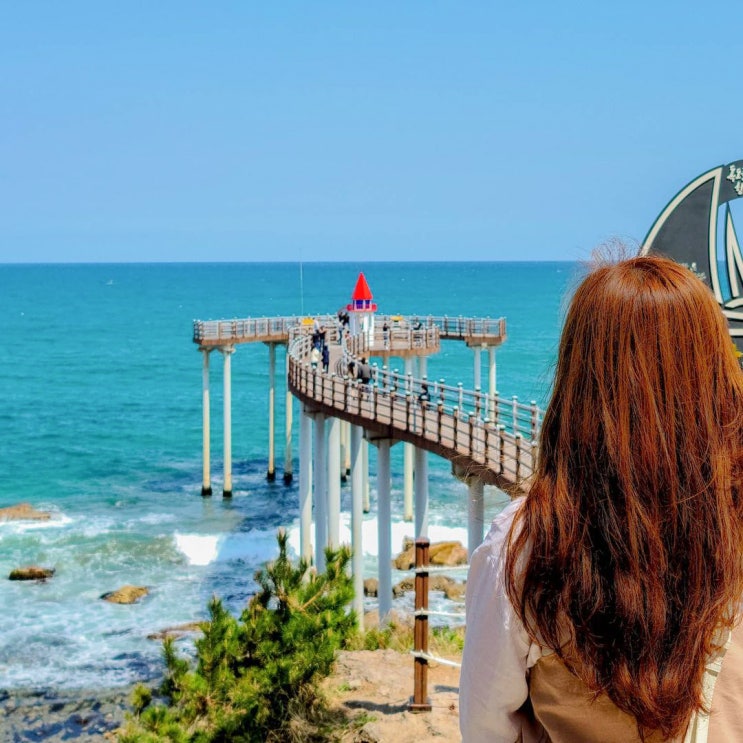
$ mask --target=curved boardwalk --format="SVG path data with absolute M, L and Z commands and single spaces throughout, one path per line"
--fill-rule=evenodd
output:
M 532 472 L 536 453 L 536 437 L 542 412 L 534 405 L 528 406 L 479 391 L 470 391 L 396 373 L 374 367 L 369 384 L 363 384 L 348 374 L 349 361 L 362 356 L 383 358 L 425 356 L 439 352 L 441 340 L 459 340 L 473 348 L 498 346 L 505 338 L 505 320 L 435 317 L 388 317 L 376 315 L 376 331 L 344 337 L 339 344 L 336 318 L 330 316 L 318 318 L 326 327 L 332 355 L 328 372 L 311 368 L 310 358 L 313 319 L 301 317 L 285 317 L 194 322 L 194 341 L 204 350 L 229 348 L 237 344 L 255 342 L 288 344 L 288 389 L 295 397 L 316 411 L 359 425 L 375 436 L 408 442 L 451 461 L 453 472 L 464 479 L 474 477 L 512 492 L 520 490 Z M 379 329 L 386 321 L 389 327 L 387 332 Z

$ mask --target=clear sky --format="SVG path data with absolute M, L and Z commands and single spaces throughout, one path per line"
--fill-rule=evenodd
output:
M 585 257 L 596 243 L 614 236 L 641 240 L 666 202 L 691 179 L 710 168 L 743 157 L 743 3 L 625 1 L 621 2 L 436 2 L 167 2 L 20 2 L 0 1 L 0 262 L 79 261 L 426 260 L 572 260 Z

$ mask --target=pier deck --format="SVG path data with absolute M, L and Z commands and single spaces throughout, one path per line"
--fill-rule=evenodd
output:
M 363 356 L 381 358 L 384 364 L 390 357 L 405 358 L 430 355 L 439 352 L 441 340 L 459 340 L 474 349 L 499 346 L 506 338 L 505 319 L 377 316 L 374 332 L 345 336 L 339 345 L 337 319 L 326 315 L 317 319 L 326 327 L 332 356 L 328 372 L 311 368 L 310 358 L 313 318 L 285 317 L 194 322 L 194 342 L 204 349 L 217 349 L 253 342 L 288 345 L 288 391 L 311 409 L 363 427 L 369 435 L 407 442 L 449 460 L 456 475 L 465 479 L 473 477 L 511 492 L 522 491 L 534 467 L 540 412 L 535 405 L 528 406 L 487 393 L 446 386 L 420 378 L 395 374 L 375 367 L 369 385 L 349 376 L 348 363 Z M 425 384 L 428 399 L 419 400 Z M 389 326 L 386 332 L 380 329 L 384 323 Z

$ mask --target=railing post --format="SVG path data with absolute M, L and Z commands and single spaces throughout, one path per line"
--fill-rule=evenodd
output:
M 518 412 L 518 398 L 515 394 L 512 398 L 512 409 L 513 427 L 513 431 L 514 435 L 517 435 L 519 431 L 517 416 Z
M 492 421 L 494 426 L 498 427 L 499 411 L 498 407 L 499 403 L 499 394 L 497 390 L 494 393 L 493 405 L 493 409 L 492 413 L 493 419 Z
M 499 474 L 503 474 L 505 466 L 505 435 L 504 437 L 505 426 L 501 424 L 497 426 L 499 434 Z
M 421 569 L 428 567 L 430 541 L 424 537 L 418 537 L 415 542 L 415 563 L 416 567 L 415 582 L 415 607 L 416 613 L 414 622 L 414 650 L 418 653 L 428 653 L 428 615 L 425 613 L 428 609 L 429 574 Z M 414 662 L 414 690 L 413 699 L 409 706 L 409 710 L 413 712 L 431 711 L 432 707 L 427 694 L 428 659 L 416 655 Z
M 538 409 L 536 401 L 532 400 L 531 403 L 531 439 L 532 443 L 536 441 L 537 437 L 538 415 Z
M 515 478 L 517 482 L 520 478 L 521 464 L 521 445 L 522 437 L 520 433 L 515 433 L 515 451 L 516 465 Z

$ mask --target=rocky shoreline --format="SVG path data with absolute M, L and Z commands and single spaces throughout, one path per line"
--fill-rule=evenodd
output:
M 42 740 L 51 743 L 61 743 L 73 740 L 85 743 L 117 740 L 113 732 L 123 724 L 127 712 L 131 711 L 130 699 L 133 685 L 111 689 L 39 690 L 0 691 L 0 743 L 22 743 Z
M 428 713 L 415 714 L 407 710 L 413 689 L 413 665 L 409 654 L 388 650 L 369 651 L 342 651 L 339 655 L 332 675 L 322 683 L 331 707 L 347 720 L 347 731 L 338 738 L 343 743 L 413 743 L 460 740 L 458 724 L 459 669 L 436 663 L 430 663 L 428 692 L 432 708 Z M 116 743 L 115 731 L 126 721 L 133 685 L 111 689 L 51 690 L 0 692 L 0 743 L 27 743 L 32 741 L 94 743 Z
M 430 726 L 434 716 L 420 718 L 419 722 L 426 725 L 419 730 L 411 721 L 406 702 L 412 667 L 409 656 L 387 651 L 363 651 L 359 653 L 344 653 L 332 680 L 327 682 L 350 693 L 341 693 L 339 702 L 352 717 L 355 710 L 364 710 L 374 724 L 366 725 L 352 741 L 379 741 L 394 740 L 399 743 L 427 740 L 426 733 L 447 738 L 456 730 L 458 674 L 444 668 L 436 671 L 441 677 L 440 724 L 443 732 Z M 42 740 L 51 743 L 117 741 L 115 731 L 122 726 L 131 710 L 133 684 L 113 688 L 0 690 L 0 743 L 23 743 Z M 467 552 L 459 542 L 445 542 L 431 545 L 431 564 L 452 566 L 466 562 Z M 37 510 L 27 503 L 0 509 L 0 521 L 48 520 L 51 514 Z M 40 582 L 53 579 L 55 569 L 26 565 L 9 574 L 7 579 Z M 430 590 L 443 592 L 446 598 L 461 601 L 465 585 L 445 576 L 432 576 Z M 125 586 L 119 590 L 104 594 L 99 598 L 118 603 L 135 603 L 149 592 L 146 587 Z M 161 640 L 168 635 L 178 636 L 199 632 L 199 622 L 169 628 L 150 636 L 150 640 Z M 408 540 L 394 562 L 398 570 L 409 570 L 414 562 L 414 546 Z M 397 597 L 413 589 L 412 579 L 406 579 L 395 586 L 394 592 Z M 375 578 L 365 581 L 365 594 L 376 597 L 377 587 Z M 149 686 L 157 685 L 155 678 L 141 680 Z M 402 694 L 403 702 L 397 703 L 396 694 Z

